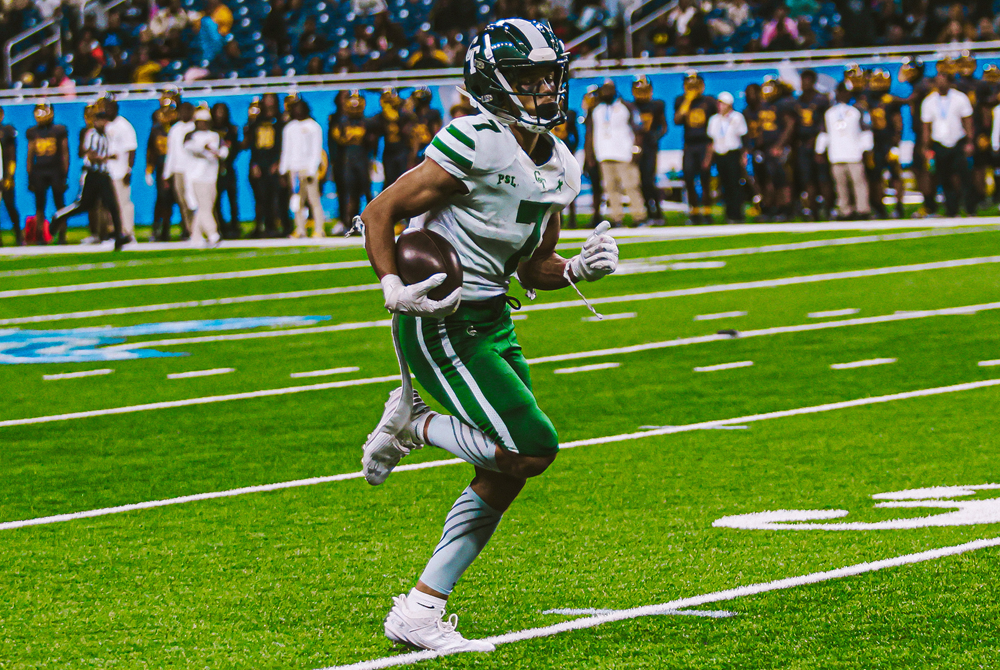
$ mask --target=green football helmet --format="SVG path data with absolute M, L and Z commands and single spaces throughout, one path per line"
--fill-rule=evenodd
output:
M 568 96 L 569 57 L 562 42 L 553 32 L 547 22 L 518 19 L 505 19 L 489 24 L 471 43 L 466 56 L 464 76 L 467 91 L 478 106 L 504 123 L 517 125 L 536 133 L 545 132 L 565 122 Z M 534 113 L 525 108 L 521 98 L 532 98 L 534 103 Z M 539 102 L 546 98 L 555 98 L 554 102 Z M 549 90 L 542 90 L 547 83 Z

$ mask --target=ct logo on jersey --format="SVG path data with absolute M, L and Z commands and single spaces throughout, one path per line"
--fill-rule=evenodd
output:
M 534 174 L 535 181 L 540 184 L 543 190 L 550 190 L 545 179 L 542 175 L 541 172 L 536 170 Z M 556 185 L 555 189 L 554 189 L 557 193 L 561 193 L 562 188 L 564 184 L 564 180 L 561 178 L 559 178 Z
M 1000 484 L 982 484 L 969 486 L 942 486 L 875 494 L 871 498 L 883 501 L 874 506 L 879 509 L 900 509 L 923 508 L 954 510 L 944 513 L 871 522 L 807 523 L 814 521 L 842 518 L 850 514 L 845 510 L 780 510 L 724 517 L 714 521 L 713 526 L 752 530 L 819 530 L 832 531 L 906 529 L 1000 523 L 1000 497 L 996 497 L 962 500 L 975 495 L 980 491 L 1000 490 Z
M 181 356 L 186 353 L 159 351 L 136 344 L 131 347 L 124 343 L 127 337 L 182 333 L 193 333 L 247 329 L 265 327 L 306 325 L 329 319 L 329 316 L 234 318 L 227 319 L 157 323 L 123 327 L 80 328 L 61 330 L 28 330 L 12 329 L 0 330 L 0 364 L 67 363 L 97 362 Z

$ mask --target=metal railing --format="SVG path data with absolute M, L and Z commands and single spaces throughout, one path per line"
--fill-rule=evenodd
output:
M 12 83 L 14 65 L 31 57 L 48 46 L 55 45 L 57 57 L 62 57 L 61 28 L 60 20 L 56 17 L 40 23 L 36 26 L 19 34 L 7 42 L 4 48 L 4 74 L 7 85 Z M 49 28 L 53 28 L 53 34 L 39 43 L 28 48 L 14 56 L 13 52 L 14 46 L 29 39 L 39 33 Z
M 640 5 L 635 7 L 632 11 L 627 12 L 625 16 L 624 29 L 626 58 L 630 59 L 634 57 L 634 41 L 636 33 L 680 4 L 675 0 L 656 10 L 641 19 L 637 22 L 633 23 L 633 17 L 636 12 L 647 4 L 653 0 L 648 0 Z

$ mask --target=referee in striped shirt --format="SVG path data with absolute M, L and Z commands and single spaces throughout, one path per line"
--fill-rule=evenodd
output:
M 66 244 L 67 219 L 71 217 L 91 210 L 100 203 L 110 212 L 115 232 L 115 250 L 120 250 L 124 243 L 120 211 L 113 185 L 108 171 L 109 143 L 105 130 L 108 122 L 108 114 L 102 110 L 95 115 L 94 125 L 84 137 L 83 146 L 85 176 L 79 199 L 75 202 L 57 211 L 53 219 L 54 232 L 57 231 L 59 244 Z

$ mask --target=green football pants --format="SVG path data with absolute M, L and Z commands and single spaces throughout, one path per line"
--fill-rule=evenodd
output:
M 530 456 L 549 456 L 558 452 L 558 437 L 550 420 L 539 408 L 532 392 L 528 366 L 516 337 L 508 305 L 499 298 L 490 301 L 463 303 L 454 314 L 444 319 L 436 319 L 405 316 L 400 317 L 400 338 L 405 358 L 419 384 L 454 415 L 485 433 L 505 450 Z

